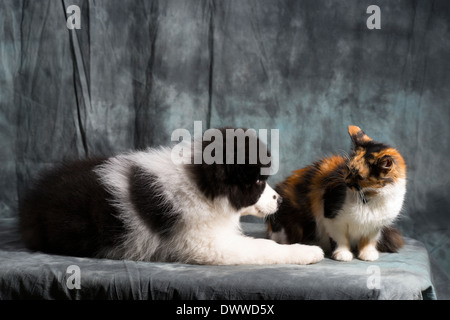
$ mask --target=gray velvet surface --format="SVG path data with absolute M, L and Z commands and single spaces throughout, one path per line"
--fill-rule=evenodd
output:
M 432 284 L 428 254 L 422 243 L 412 239 L 406 239 L 406 246 L 398 254 L 382 254 L 377 262 L 365 262 L 357 260 L 347 263 L 338 262 L 327 258 L 317 264 L 308 266 L 288 265 L 203 266 L 172 263 L 156 263 L 71 257 L 45 254 L 40 252 L 30 252 L 23 247 L 16 229 L 15 219 L 3 219 L 0 224 L 0 299 L 156 299 L 160 300 L 181 299 L 191 300 L 196 299 L 247 300 L 264 299 L 268 300 L 315 299 L 436 299 L 436 294 Z M 80 289 L 70 289 L 66 282 L 73 273 L 66 270 L 71 265 L 79 266 L 80 273 Z M 243 223 L 243 229 L 249 235 L 259 237 L 264 235 L 263 225 L 256 223 Z M 379 288 L 372 280 L 376 271 L 379 275 Z
M 65 160 L 102 154 L 106 155 L 147 146 L 168 145 L 174 128 L 185 128 L 193 132 L 193 120 L 203 121 L 203 127 L 242 126 L 258 129 L 278 129 L 280 134 L 280 170 L 270 180 L 273 185 L 285 178 L 291 171 L 309 164 L 319 157 L 350 150 L 350 143 L 346 130 L 349 124 L 359 125 L 369 136 L 396 146 L 405 158 L 408 166 L 408 191 L 402 216 L 398 224 L 406 236 L 422 241 L 430 254 L 437 296 L 449 299 L 450 242 L 449 215 L 450 129 L 450 65 L 449 2 L 444 0 L 398 1 L 375 1 L 381 9 L 381 30 L 368 30 L 366 9 L 373 1 L 224 0 L 104 1 L 2 0 L 0 5 L 0 216 L 4 219 L 17 217 L 17 202 L 24 188 L 40 169 Z M 68 30 L 66 8 L 73 3 L 81 8 L 81 30 Z

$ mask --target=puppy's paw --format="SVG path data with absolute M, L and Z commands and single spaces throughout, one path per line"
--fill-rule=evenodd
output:
M 346 248 L 337 248 L 333 253 L 333 259 L 340 261 L 351 261 L 353 258 L 353 253 L 349 250 Z
M 324 253 L 322 249 L 320 247 L 316 246 L 296 244 L 292 244 L 294 245 L 291 245 L 292 249 L 292 258 L 294 259 L 294 263 L 303 265 L 305 264 L 309 264 L 316 263 L 320 261 L 324 258 Z

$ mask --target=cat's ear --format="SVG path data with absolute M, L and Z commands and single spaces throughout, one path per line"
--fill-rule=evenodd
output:
M 355 146 L 360 145 L 364 143 L 373 140 L 363 132 L 359 127 L 350 125 L 348 128 L 348 131 L 353 143 L 354 143 Z
M 391 169 L 393 164 L 393 158 L 391 156 L 387 155 L 380 160 L 379 164 L 380 168 L 387 171 Z

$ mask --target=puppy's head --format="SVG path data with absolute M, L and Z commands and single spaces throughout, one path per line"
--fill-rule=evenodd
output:
M 254 130 L 226 128 L 212 129 L 206 131 L 201 142 L 196 141 L 202 147 L 195 150 L 194 142 L 191 164 L 187 165 L 188 169 L 201 192 L 208 198 L 212 200 L 225 197 L 235 211 L 241 214 L 251 214 L 262 217 L 275 212 L 282 198 L 266 183 L 269 176 L 261 173 L 261 168 L 270 168 L 270 153 L 267 147 L 257 136 Z
M 281 197 L 275 190 L 271 188 L 267 182 L 265 182 L 265 186 L 263 192 L 256 203 L 248 207 L 242 208 L 240 214 L 243 215 L 254 215 L 263 218 L 271 214 L 275 213 L 278 209 L 279 205 L 282 201 Z

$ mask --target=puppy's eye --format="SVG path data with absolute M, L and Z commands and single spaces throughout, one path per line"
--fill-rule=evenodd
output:
M 256 182 L 257 185 L 260 185 L 264 183 L 264 181 L 260 179 L 257 179 Z

